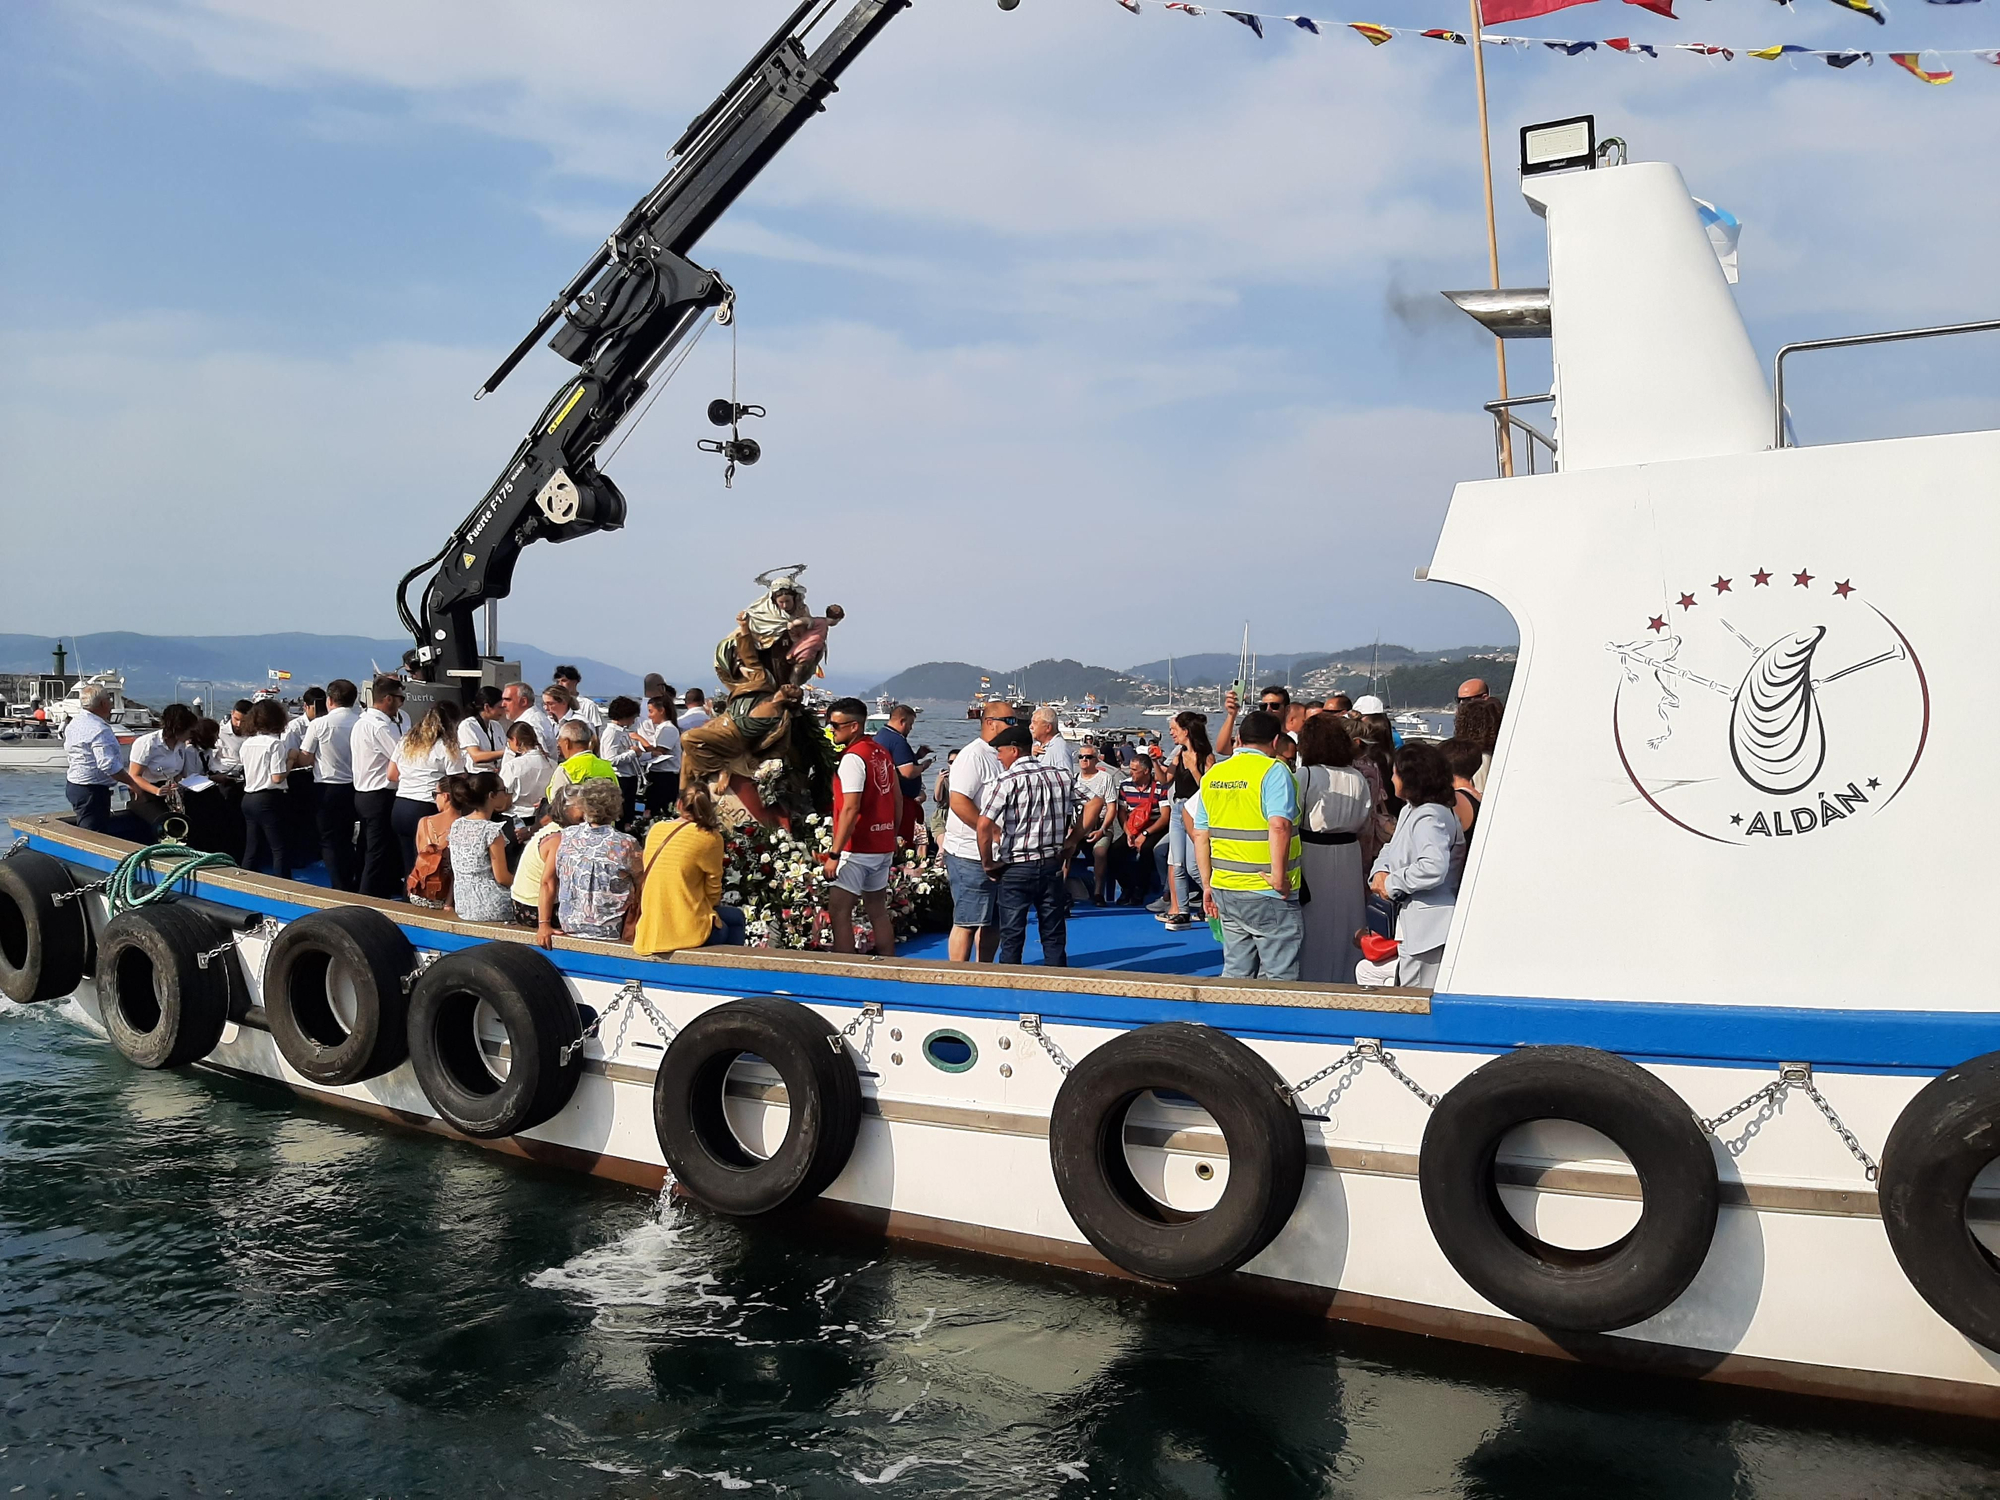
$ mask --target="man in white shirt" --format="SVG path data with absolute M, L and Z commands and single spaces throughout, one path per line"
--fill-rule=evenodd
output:
M 303 750 L 304 738 L 312 723 L 326 715 L 328 702 L 325 690 L 316 685 L 305 689 L 301 695 L 301 713 L 288 721 L 281 741 L 287 760 L 293 767 L 288 774 L 285 807 L 286 834 L 294 865 L 310 863 L 309 852 L 317 842 L 317 808 L 318 796 L 313 766 L 295 761 L 292 757 Z
M 942 842 L 953 899 L 953 924 L 949 940 L 949 956 L 954 963 L 971 960 L 976 949 L 979 962 L 993 962 L 1000 938 L 996 921 L 997 882 L 987 874 L 981 860 L 977 835 L 981 800 L 988 786 L 1000 776 L 1004 768 L 990 741 L 1019 721 L 1013 705 L 993 700 L 982 711 L 980 738 L 964 747 L 952 763 L 948 783 L 949 814 Z
M 656 817 L 668 814 L 677 801 L 679 789 L 680 732 L 673 720 L 672 696 L 654 696 L 647 699 L 645 719 L 635 727 L 634 738 L 642 749 L 646 803 L 649 814 Z
M 216 749 L 211 758 L 211 770 L 221 774 L 240 779 L 242 772 L 241 742 L 247 737 L 245 718 L 253 706 L 250 699 L 239 699 L 232 707 L 219 733 Z
M 402 898 L 404 875 L 400 845 L 392 823 L 397 790 L 389 775 L 401 739 L 408 729 L 401 709 L 406 696 L 402 683 L 395 677 L 379 676 L 371 684 L 372 707 L 357 718 L 350 735 L 350 758 L 355 814 L 361 828 L 362 866 L 358 887 L 360 893 L 392 900 Z
M 555 667 L 552 676 L 554 681 L 567 688 L 574 701 L 574 711 L 591 729 L 593 734 L 601 736 L 606 719 L 605 710 L 593 700 L 582 694 L 581 687 L 581 674 L 574 665 L 563 664 Z
M 500 691 L 487 685 L 475 690 L 467 713 L 459 725 L 458 741 L 470 771 L 485 770 L 497 771 L 506 751 L 505 736 L 509 719 Z
M 556 737 L 556 723 L 538 706 L 535 696 L 526 683 L 517 681 L 506 686 L 502 693 L 503 707 L 510 723 L 526 722 L 534 729 L 544 756 L 553 759 Z
M 1037 707 L 1032 715 L 1030 730 L 1036 754 L 1043 764 L 1057 767 L 1074 778 L 1078 771 L 1076 751 L 1061 734 L 1057 713 L 1048 707 Z
M 316 819 L 323 865 L 334 890 L 355 891 L 359 889 L 359 865 L 356 855 L 355 826 L 356 820 L 351 751 L 352 728 L 362 715 L 356 704 L 358 689 L 350 679 L 333 679 L 325 688 L 327 711 L 311 719 L 299 748 L 314 757 L 313 774 L 317 792 Z
M 107 718 L 112 709 L 112 696 L 106 689 L 87 690 L 82 710 L 68 721 L 63 732 L 67 769 L 66 795 L 81 829 L 99 833 L 115 833 L 111 812 L 111 787 L 122 784 L 135 791 L 139 788 L 126 768 L 126 754 Z
M 710 721 L 711 716 L 706 707 L 704 691 L 699 688 L 691 688 L 684 694 L 682 707 L 676 718 L 677 727 L 682 736 Z

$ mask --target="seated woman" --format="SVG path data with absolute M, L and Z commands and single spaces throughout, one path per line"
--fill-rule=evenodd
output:
M 457 817 L 449 828 L 448 843 L 452 876 L 452 905 L 460 921 L 508 924 L 513 916 L 513 903 L 508 886 L 512 878 L 508 869 L 505 813 L 512 795 L 495 772 L 483 771 L 446 779 L 444 784 Z
M 414 857 L 406 882 L 406 896 L 411 904 L 431 909 L 443 909 L 452 906 L 454 875 L 450 851 L 450 831 L 460 815 L 454 800 L 454 788 L 466 778 L 453 773 L 440 778 L 432 794 L 435 812 L 419 821 L 414 836 Z
M 696 782 L 683 789 L 677 802 L 678 819 L 656 823 L 648 837 L 642 878 L 643 908 L 633 939 L 635 952 L 645 955 L 710 945 L 744 945 L 746 926 L 741 908 L 720 903 L 724 845 L 712 795 L 706 785 Z
M 1433 744 L 1409 744 L 1396 751 L 1393 766 L 1394 793 L 1403 803 L 1392 837 L 1374 863 L 1370 888 L 1376 896 L 1401 903 L 1394 936 L 1399 946 L 1397 983 L 1404 986 L 1433 987 L 1451 922 L 1467 844 L 1456 814 L 1452 771 L 1441 750 Z
M 623 810 L 620 791 L 615 778 L 592 778 L 574 788 L 586 821 L 564 828 L 553 859 L 546 858 L 539 901 L 537 943 L 551 948 L 557 919 L 567 936 L 614 942 L 629 941 L 640 911 L 639 883 L 642 873 L 638 841 L 613 826 Z
M 510 892 L 514 921 L 530 927 L 537 926 L 541 889 L 546 870 L 550 868 L 563 830 L 581 817 L 581 805 L 570 786 L 551 789 L 549 800 L 539 804 L 539 822 L 531 821 L 526 830 Z

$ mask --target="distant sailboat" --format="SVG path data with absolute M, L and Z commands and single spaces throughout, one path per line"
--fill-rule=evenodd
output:
M 1180 711 L 1175 699 L 1173 669 L 1173 659 L 1170 654 L 1167 660 L 1167 703 L 1163 706 L 1155 706 L 1146 708 L 1141 711 L 1143 717 L 1172 717 Z

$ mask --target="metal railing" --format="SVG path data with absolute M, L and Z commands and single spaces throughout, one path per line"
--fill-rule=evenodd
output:
M 1519 474 L 1533 475 L 1538 472 L 1553 472 L 1556 466 L 1557 444 L 1555 438 L 1514 415 L 1513 408 L 1552 403 L 1555 395 L 1551 394 L 1516 397 L 1486 403 L 1484 409 L 1494 418 L 1496 475 L 1504 478 Z M 1525 468 L 1509 461 L 1514 458 L 1508 438 L 1515 429 L 1527 437 L 1520 456 L 1525 460 Z M 1546 455 L 1546 466 L 1539 471 L 1536 466 L 1536 452 L 1539 447 Z
M 1786 429 L 1786 406 L 1784 396 L 1784 367 L 1787 356 L 1798 352 L 1889 343 L 1985 331 L 2000 331 L 2000 319 L 1975 322 L 1799 342 L 1784 345 L 1777 353 L 1774 364 L 1774 447 L 1782 449 L 1790 445 Z

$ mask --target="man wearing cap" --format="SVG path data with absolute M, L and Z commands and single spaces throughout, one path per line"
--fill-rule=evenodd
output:
M 1220 920 L 1224 950 L 1222 977 L 1298 980 L 1304 927 L 1300 898 L 1302 845 L 1296 831 L 1299 808 L 1296 781 L 1273 749 L 1281 730 L 1278 718 L 1260 709 L 1243 716 L 1234 755 L 1216 762 L 1204 776 L 1194 811 L 1194 838 L 1207 915 Z
M 1067 869 L 1081 835 L 1075 780 L 1069 771 L 1032 755 L 1035 742 L 1029 729 L 1008 726 L 991 741 L 1003 772 L 987 786 L 981 800 L 977 837 L 982 867 L 997 883 L 998 964 L 1018 964 L 1022 961 L 1029 910 L 1034 910 L 1046 967 L 1066 967 Z
M 980 737 L 963 747 L 952 762 L 948 782 L 948 815 L 943 842 L 948 877 L 953 897 L 953 925 L 949 940 L 949 956 L 954 963 L 973 959 L 976 950 L 978 961 L 992 962 L 999 940 L 996 918 L 997 886 L 981 862 L 977 831 L 982 797 L 1003 768 L 991 742 L 1003 731 L 1018 724 L 1019 718 L 1013 705 L 995 700 L 982 709 Z

